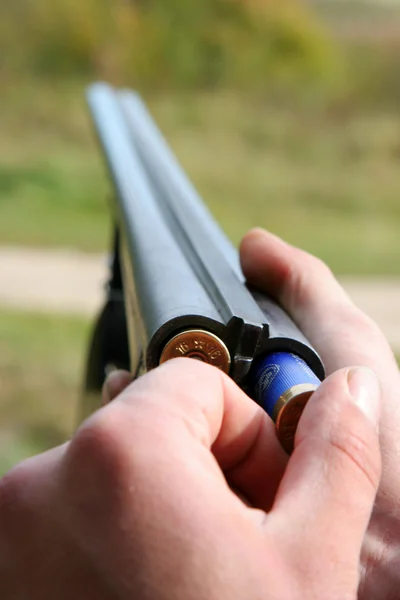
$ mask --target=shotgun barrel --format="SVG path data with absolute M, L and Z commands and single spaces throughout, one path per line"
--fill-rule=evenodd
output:
M 299 412 L 324 375 L 324 368 L 319 356 L 292 320 L 278 304 L 260 291 L 247 286 L 241 271 L 237 251 L 213 218 L 170 149 L 138 94 L 125 90 L 118 90 L 99 82 L 88 89 L 88 105 L 113 187 L 111 212 L 114 231 L 113 257 L 105 307 L 96 325 L 89 353 L 85 389 L 92 402 L 82 402 L 82 417 L 95 408 L 93 397 L 100 389 L 108 369 L 114 367 L 128 368 L 137 376 L 174 357 L 187 356 L 209 363 L 222 370 L 267 410 L 279 425 L 285 412 L 291 416 L 281 428 L 281 441 L 292 438 L 299 416 Z M 277 389 L 281 393 L 272 400 Z

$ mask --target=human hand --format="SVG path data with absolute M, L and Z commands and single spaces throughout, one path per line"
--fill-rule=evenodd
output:
M 380 478 L 380 461 L 377 429 L 380 410 L 379 383 L 370 371 L 342 369 L 323 382 L 306 407 L 298 429 L 294 453 L 289 460 L 278 443 L 271 419 L 228 378 L 215 368 L 187 359 L 178 359 L 161 366 L 128 386 L 125 391 L 86 421 L 69 444 L 20 464 L 0 481 L 0 597 L 9 600 L 133 600 L 305 600 L 356 600 L 358 587 L 360 551 Z M 241 501 L 229 486 L 251 501 L 252 507 Z
M 383 464 L 382 478 L 371 522 L 364 542 L 362 556 L 362 576 L 359 597 L 365 600 L 394 600 L 400 598 L 400 390 L 399 370 L 388 343 L 376 324 L 353 304 L 327 267 L 318 259 L 287 244 L 273 235 L 261 230 L 254 230 L 247 235 L 242 243 L 241 252 L 242 267 L 248 280 L 274 298 L 284 307 L 320 354 L 329 374 L 337 370 L 354 365 L 362 365 L 373 369 L 380 381 L 383 398 L 383 409 L 380 427 L 380 436 Z

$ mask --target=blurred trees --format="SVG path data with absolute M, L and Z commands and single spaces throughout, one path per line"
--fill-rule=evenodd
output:
M 331 80 L 335 78 L 340 60 L 336 50 L 302 3 L 294 0 L 118 0 L 14 0 L 1 7 L 0 32 L 0 72 L 3 76 L 29 72 L 44 77 L 63 77 L 78 76 L 103 77 L 114 82 L 154 88 L 184 88 L 253 87 L 261 89 L 280 84 Z

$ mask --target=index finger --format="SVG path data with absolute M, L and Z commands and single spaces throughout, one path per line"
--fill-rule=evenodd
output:
M 77 455 L 81 454 L 80 446 L 86 446 L 88 438 L 94 442 L 96 449 L 90 451 L 100 463 L 99 455 L 104 454 L 105 459 L 115 452 L 116 461 L 144 460 L 141 470 L 147 473 L 146 477 L 154 476 L 165 458 L 164 474 L 168 472 L 168 480 L 179 488 L 180 478 L 190 462 L 194 465 L 200 455 L 199 470 L 215 475 L 215 490 L 221 484 L 226 491 L 226 481 L 239 492 L 255 507 L 268 511 L 271 506 L 278 486 L 287 463 L 287 457 L 276 436 L 274 424 L 267 414 L 238 387 L 230 378 L 216 368 L 187 358 L 179 358 L 167 362 L 131 383 L 109 404 L 93 415 L 83 426 L 78 434 Z M 118 473 L 120 467 L 115 467 L 113 472 Z M 116 374 L 118 384 L 120 375 Z
M 152 411 L 153 417 L 147 416 L 147 422 L 160 418 L 163 422 L 168 418 L 168 436 L 174 439 L 174 444 L 179 442 L 185 428 L 189 428 L 194 444 L 202 443 L 206 448 L 211 450 L 230 485 L 242 493 L 253 506 L 265 510 L 269 510 L 273 502 L 276 490 L 287 464 L 287 456 L 277 438 L 274 424 L 268 415 L 256 404 L 227 376 L 216 368 L 193 360 L 180 358 L 171 360 L 139 379 L 120 396 L 120 401 L 129 403 L 136 410 L 142 398 L 146 412 Z
M 254 229 L 244 239 L 241 246 L 241 260 L 244 273 L 249 281 L 277 300 L 293 319 L 321 355 L 328 373 L 356 364 L 368 366 L 383 375 L 389 371 L 397 373 L 397 366 L 388 343 L 377 325 L 364 313 L 356 307 L 330 270 L 321 260 L 303 251 L 288 244 L 272 234 L 260 229 Z

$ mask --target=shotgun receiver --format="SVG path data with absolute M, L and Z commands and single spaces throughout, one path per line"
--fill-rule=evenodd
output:
M 134 92 L 117 90 L 99 82 L 88 89 L 88 104 L 113 186 L 112 213 L 114 232 L 114 243 L 106 304 L 94 328 L 87 364 L 84 395 L 81 406 L 82 418 L 99 406 L 98 394 L 108 369 L 116 367 L 130 370 L 137 376 L 176 356 L 188 356 L 214 365 L 229 374 L 253 399 L 261 404 L 276 422 L 280 438 L 284 446 L 290 452 L 296 425 L 306 401 L 324 376 L 324 368 L 317 353 L 282 308 L 259 291 L 248 287 L 241 271 L 237 252 L 210 214 L 157 128 L 140 97 Z

